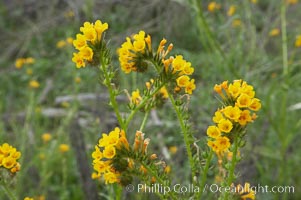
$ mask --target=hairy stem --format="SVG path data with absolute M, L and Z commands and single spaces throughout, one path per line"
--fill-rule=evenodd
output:
M 171 94 L 169 94 L 169 97 L 173 107 L 176 113 L 177 117 L 179 121 L 183 136 L 186 148 L 187 155 L 188 157 L 192 175 L 192 179 L 193 181 L 196 174 L 195 169 L 195 164 L 193 159 L 191 147 L 189 139 L 187 126 L 185 125 L 185 121 L 181 111 L 180 111 L 178 106 L 176 104 L 175 100 Z

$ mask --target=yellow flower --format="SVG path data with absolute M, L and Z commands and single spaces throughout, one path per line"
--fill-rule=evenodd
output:
M 76 62 L 76 67 L 78 68 L 85 67 L 85 63 L 83 58 L 81 54 L 79 53 L 73 53 L 73 57 L 72 60 L 75 64 Z
M 116 155 L 116 150 L 114 146 L 112 145 L 110 146 L 106 146 L 103 152 L 103 156 L 106 158 L 111 159 Z
M 140 95 L 139 89 L 136 90 L 132 92 L 131 101 L 133 104 L 138 105 L 142 99 L 142 97 Z
M 86 40 L 84 36 L 85 35 L 79 34 L 76 35 L 76 40 L 73 40 L 73 44 L 75 48 L 79 50 L 87 45 Z
M 9 156 L 10 157 L 7 157 L 3 158 L 2 163 L 3 166 L 8 169 L 12 168 L 16 163 L 16 159 L 13 158 Z
M 274 37 L 279 35 L 280 33 L 280 29 L 279 28 L 275 28 L 273 29 L 269 32 L 269 36 Z
M 103 32 L 106 31 L 108 28 L 108 23 L 103 23 L 99 20 L 98 19 L 95 23 L 94 27 L 96 32 L 97 32 L 97 38 L 100 42 Z
M 192 91 L 195 90 L 196 86 L 194 82 L 196 81 L 194 79 L 190 79 L 192 80 L 188 81 L 187 85 L 186 83 L 185 92 L 188 94 L 192 94 Z
M 301 47 L 301 35 L 299 35 L 296 37 L 295 46 L 296 47 Z
M 228 118 L 234 121 L 237 121 L 239 119 L 241 111 L 238 107 L 236 107 L 228 106 L 223 109 L 223 114 Z
M 236 190 L 235 188 L 236 193 L 238 193 L 238 196 L 239 194 L 241 200 L 255 200 L 255 191 L 251 190 L 253 189 L 251 188 L 249 183 L 245 183 L 244 186 L 240 185 L 240 184 L 236 186 Z
M 60 144 L 59 149 L 60 152 L 63 153 L 70 151 L 69 150 L 69 145 L 65 144 Z
M 176 81 L 178 86 L 181 87 L 186 87 L 189 83 L 190 78 L 186 75 L 184 75 L 179 77 L 178 77 Z
M 34 200 L 34 198 L 26 197 L 25 196 L 24 200 Z
M 210 2 L 208 5 L 208 11 L 211 12 L 215 12 L 215 11 L 220 9 L 221 7 L 221 5 L 215 2 Z
M 249 105 L 249 109 L 254 110 L 252 111 L 256 111 L 260 110 L 261 106 L 260 100 L 256 98 L 254 98 L 251 100 L 251 104 Z
M 23 64 L 25 63 L 25 59 L 23 58 L 18 58 L 15 62 L 15 67 L 18 69 L 22 68 Z
M 178 55 L 174 58 L 176 59 L 173 59 L 172 64 L 173 69 L 175 72 L 179 71 L 183 71 L 181 70 L 183 69 L 185 64 L 185 60 L 184 60 L 182 55 Z
M 35 61 L 35 59 L 31 57 L 29 57 L 25 59 L 25 63 L 28 64 L 33 64 Z
M 218 137 L 215 142 L 218 147 L 218 150 L 222 152 L 228 149 L 230 146 L 231 145 L 230 142 L 229 138 L 225 137 Z
M 171 146 L 170 145 L 169 150 L 171 154 L 176 154 L 178 150 L 177 146 Z
M 82 58 L 88 61 L 91 61 L 93 58 L 93 50 L 89 47 L 86 46 L 86 47 L 81 48 L 79 53 Z
M 221 136 L 221 133 L 218 127 L 214 126 L 209 126 L 207 129 L 207 135 L 212 138 L 217 138 Z
M 225 133 L 228 133 L 232 130 L 233 126 L 232 122 L 230 120 L 226 119 L 223 119 L 219 121 L 218 126 L 219 130 Z
M 242 94 L 237 98 L 236 105 L 241 108 L 246 108 L 250 106 L 251 104 L 251 100 L 250 96 L 249 96 L 245 94 Z
M 66 42 L 69 44 L 73 44 L 73 40 L 75 40 L 71 37 L 67 37 Z
M 168 93 L 166 87 L 165 86 L 160 89 L 160 93 L 164 99 L 168 99 Z
M 172 166 L 168 165 L 164 168 L 164 172 L 167 174 L 169 174 L 171 171 L 171 167 Z
M 216 111 L 214 116 L 212 120 L 214 121 L 212 122 L 218 123 L 222 120 L 224 119 L 222 112 L 219 110 L 217 111 Z
M 250 116 L 250 111 L 248 110 L 243 110 L 241 113 L 239 118 L 238 121 L 241 126 L 245 126 L 248 122 L 252 122 L 253 121 L 251 115 Z
M 232 16 L 235 12 L 236 10 L 236 6 L 235 5 L 231 5 L 228 10 L 227 14 L 228 16 Z
M 40 86 L 39 82 L 35 80 L 31 80 L 29 83 L 29 87 L 31 88 L 35 88 L 34 89 L 41 87 Z
M 249 0 L 254 4 L 258 3 L 257 2 L 257 0 Z
M 15 172 L 19 171 L 21 166 L 20 165 L 17 161 L 21 156 L 21 154 L 18 150 L 7 143 L 5 143 L 0 146 L 0 168 L 1 166 L 11 171 L 11 173 L 15 173 Z
M 66 42 L 63 40 L 61 40 L 57 42 L 56 45 L 57 48 L 62 48 L 66 46 Z
M 98 160 L 102 159 L 103 158 L 103 154 L 97 146 L 95 146 L 95 150 L 92 154 L 92 158 Z
M 52 138 L 52 135 L 49 133 L 45 133 L 42 135 L 42 139 L 44 143 L 45 143 L 49 142 Z
M 110 183 L 111 184 L 119 181 L 118 175 L 114 173 L 110 172 L 108 172 L 104 174 L 105 183 L 108 184 L 106 183 Z

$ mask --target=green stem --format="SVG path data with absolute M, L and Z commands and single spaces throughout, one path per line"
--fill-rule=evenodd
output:
M 286 2 L 287 1 L 283 0 L 281 6 L 281 20 L 282 38 L 282 48 L 283 66 L 283 74 L 285 77 L 288 73 L 288 55 L 287 42 L 287 38 L 286 21 Z
M 127 128 L 130 122 L 138 110 L 140 110 L 144 105 L 145 107 L 145 105 L 149 99 L 153 97 L 153 95 L 157 93 L 165 84 L 166 83 L 162 83 L 159 87 L 157 87 L 154 91 L 144 98 L 143 99 L 137 107 L 133 110 L 131 112 L 127 118 L 127 119 L 124 124 L 125 127 Z M 126 130 L 125 128 L 124 130 Z
M 111 80 L 110 76 L 109 75 L 107 70 L 107 66 L 102 58 L 101 62 L 101 66 L 100 70 L 104 72 L 105 84 L 107 87 L 109 91 L 110 103 L 113 108 L 117 118 L 119 124 L 123 130 L 126 130 L 127 126 L 125 126 L 125 124 L 121 115 L 119 111 L 119 108 L 116 99 L 116 90 L 112 87 Z
M 198 194 L 196 199 L 200 199 L 200 198 L 205 190 L 205 188 L 204 187 L 207 179 L 207 175 L 210 165 L 211 159 L 212 161 L 213 152 L 210 148 L 210 152 L 208 158 L 207 156 L 205 167 L 202 173 L 202 175 L 200 185 L 200 192 Z
M 188 131 L 188 130 L 185 124 L 185 121 L 181 112 L 176 104 L 175 100 L 172 95 L 173 94 L 169 94 L 169 97 L 173 107 L 176 113 L 177 117 L 179 121 L 183 136 L 186 148 L 187 154 L 189 161 L 190 166 L 192 175 L 192 179 L 193 181 L 196 174 L 195 169 L 195 164 L 193 159 L 192 152 L 189 140 Z
M 150 111 L 149 108 L 145 113 L 142 123 L 139 130 L 142 132 L 143 132 L 143 130 L 146 124 Z
M 16 196 L 14 195 L 4 181 L 1 181 L 1 188 L 6 195 L 8 198 L 9 196 L 9 199 L 13 200 L 17 200 Z
M 226 183 L 227 185 L 227 187 L 231 187 L 231 185 L 233 182 L 235 177 L 234 173 L 237 162 L 237 158 L 238 144 L 238 137 L 234 137 L 233 156 L 232 155 L 231 165 L 229 171 L 229 173 L 228 178 Z M 224 195 L 225 195 L 224 200 L 228 200 L 229 194 L 229 192 L 225 192 Z

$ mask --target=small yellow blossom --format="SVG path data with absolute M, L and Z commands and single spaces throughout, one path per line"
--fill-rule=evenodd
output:
M 221 7 L 221 5 L 215 2 L 210 2 L 208 5 L 208 11 L 211 12 L 215 12 L 215 11 L 220 9 Z
M 52 135 L 49 133 L 45 133 L 42 135 L 42 139 L 44 143 L 45 143 L 49 142 L 52 138 Z
M 295 47 L 301 47 L 301 35 L 298 35 L 296 38 L 295 43 Z
M 25 196 L 24 200 L 34 200 L 34 198 L 26 197 Z
M 0 168 L 5 168 L 11 172 L 11 173 L 15 173 L 19 171 L 21 167 L 21 165 L 16 161 L 21 157 L 21 153 L 15 148 L 7 143 L 3 143 L 5 144 L 0 145 Z
M 15 63 L 16 68 L 19 69 L 22 67 L 25 62 L 25 59 L 23 58 L 18 58 Z
M 269 32 L 269 36 L 274 37 L 279 35 L 280 33 L 280 29 L 279 28 L 275 28 L 273 29 Z
M 229 16 L 233 16 L 233 15 L 236 11 L 236 6 L 235 5 L 231 5 L 228 10 L 227 15 Z
M 209 126 L 207 129 L 207 135 L 212 138 L 217 138 L 221 136 L 221 132 L 218 127 L 214 126 Z
M 57 48 L 62 48 L 66 46 L 66 42 L 63 40 L 61 40 L 57 42 L 56 45 Z
M 29 83 L 29 87 L 31 88 L 35 88 L 34 89 L 41 87 L 40 86 L 39 82 L 35 80 L 31 80 Z
M 69 149 L 69 145 L 65 144 L 60 144 L 59 149 L 60 152 L 63 153 L 68 152 L 70 148 Z
M 221 120 L 218 124 L 218 126 L 219 130 L 225 133 L 228 133 L 232 130 L 233 126 L 232 122 L 231 121 L 227 119 L 225 119 Z
M 176 154 L 178 150 L 177 146 L 171 146 L 170 145 L 169 150 L 171 154 Z
M 142 99 L 141 95 L 140 97 L 140 92 L 138 88 L 137 90 L 136 90 L 132 92 L 131 101 L 133 104 L 138 105 Z

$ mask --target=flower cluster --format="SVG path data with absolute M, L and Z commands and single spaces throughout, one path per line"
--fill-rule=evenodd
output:
M 21 67 L 25 64 L 33 64 L 35 61 L 35 59 L 31 57 L 26 57 L 28 58 L 18 58 L 15 62 L 15 67 L 18 69 L 23 68 Z
M 21 166 L 17 161 L 21 156 L 21 154 L 18 150 L 7 143 L 5 143 L 0 146 L 0 167 L 6 168 L 6 169 L 10 170 L 11 173 L 15 173 L 19 171 Z
M 255 97 L 255 92 L 252 86 L 241 80 L 236 80 L 228 86 L 228 81 L 224 81 L 223 83 L 214 86 L 214 90 L 219 94 L 223 103 L 223 107 L 215 112 L 213 119 L 214 125 L 207 127 L 207 135 L 211 138 L 208 142 L 208 146 L 212 148 L 216 153 L 224 152 L 230 147 L 231 143 L 231 139 L 238 136 L 244 129 L 248 123 L 253 122 L 253 120 L 257 118 L 257 116 L 254 112 L 259 110 L 261 108 L 261 104 L 259 99 Z
M 108 134 L 102 134 L 102 137 L 99 141 L 98 145 L 95 146 L 95 150 L 92 154 L 93 162 L 93 167 L 96 172 L 92 173 L 92 178 L 96 179 L 103 176 L 105 183 L 118 183 L 122 185 L 127 185 L 132 182 L 133 176 L 137 176 L 137 174 L 141 174 L 144 181 L 155 182 L 156 178 L 147 170 L 154 170 L 158 176 L 163 177 L 167 175 L 170 170 L 163 161 L 157 161 L 157 154 L 148 154 L 147 149 L 150 142 L 150 138 L 144 138 L 144 133 L 137 131 L 135 137 L 133 146 L 129 146 L 129 144 L 126 138 L 124 131 L 119 129 L 120 128 L 116 128 Z
M 102 48 L 102 41 L 104 30 L 105 32 L 108 28 L 108 24 L 107 23 L 103 23 L 99 20 L 97 20 L 94 24 L 89 22 L 85 22 L 83 26 L 84 27 L 80 27 L 80 32 L 81 30 L 82 34 L 78 34 L 77 33 L 76 38 L 73 42 L 74 47 L 80 52 L 76 53 L 73 53 L 73 56 L 72 61 L 76 64 L 77 68 L 85 67 L 86 66 L 86 62 L 91 63 L 93 63 L 93 59 L 98 56 L 94 56 L 94 50 L 96 50 L 100 48 Z
M 145 72 L 150 64 L 153 64 L 157 71 L 160 75 L 164 74 L 166 75 L 162 77 L 171 77 L 175 84 L 174 91 L 179 92 L 183 88 L 187 94 L 192 94 L 192 91 L 196 88 L 195 84 L 195 80 L 188 77 L 194 73 L 194 69 L 191 65 L 191 63 L 184 60 L 182 55 L 177 55 L 174 59 L 173 55 L 166 59 L 166 57 L 173 47 L 173 45 L 169 44 L 168 48 L 165 50 L 166 39 L 162 39 L 156 51 L 152 50 L 151 36 L 146 34 L 144 31 L 140 31 L 138 34 L 134 34 L 132 38 L 127 37 L 125 42 L 121 45 L 121 47 L 118 51 L 121 68 L 125 73 L 136 72 Z
M 108 183 L 112 183 L 119 182 L 120 178 L 119 180 L 120 173 L 113 167 L 112 163 L 112 159 L 115 157 L 116 153 L 116 149 L 126 147 L 124 148 L 129 148 L 129 146 L 124 131 L 119 129 L 120 128 L 114 128 L 116 129 L 112 131 L 108 134 L 102 133 L 102 137 L 99 141 L 98 145 L 95 146 L 95 150 L 92 154 L 93 162 L 93 166 L 94 170 L 98 173 L 92 173 L 92 178 L 98 178 L 102 176 L 104 177 L 106 184 Z

